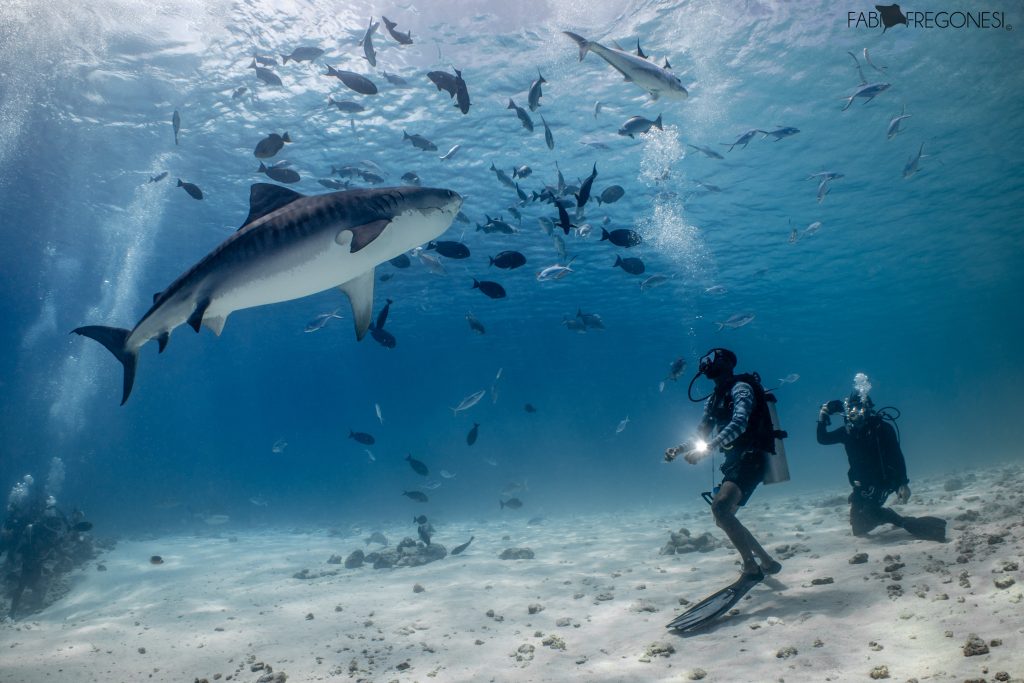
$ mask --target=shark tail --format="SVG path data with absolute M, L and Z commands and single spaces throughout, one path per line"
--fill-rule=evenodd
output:
M 717 327 L 716 332 L 719 332 L 723 330 L 725 326 L 724 323 L 720 322 L 714 322 Z
M 586 39 L 579 35 L 568 31 L 563 31 L 563 33 L 575 41 L 579 47 L 579 60 L 582 61 L 590 48 L 590 43 Z
M 137 350 L 130 350 L 125 346 L 131 331 L 126 329 L 102 326 L 86 326 L 75 329 L 71 332 L 91 338 L 99 342 L 113 354 L 122 365 L 124 370 L 123 381 L 123 396 L 121 406 L 127 401 L 133 386 L 138 358 Z

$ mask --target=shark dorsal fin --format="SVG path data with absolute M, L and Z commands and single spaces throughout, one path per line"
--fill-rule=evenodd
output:
M 240 228 L 248 225 L 254 221 L 298 199 L 305 198 L 302 194 L 278 185 L 267 183 L 256 183 L 251 186 L 250 193 L 250 212 Z

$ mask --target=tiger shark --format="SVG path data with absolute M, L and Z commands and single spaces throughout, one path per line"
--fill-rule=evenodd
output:
M 688 93 L 679 78 L 666 69 L 658 66 L 640 57 L 625 51 L 607 47 L 595 41 L 588 40 L 577 34 L 567 31 L 562 32 L 576 42 L 579 48 L 579 61 L 583 60 L 588 51 L 592 51 L 624 76 L 625 80 L 632 82 L 647 91 L 653 100 L 657 100 L 660 95 L 681 99 L 687 98 Z
M 152 306 L 131 330 L 97 325 L 76 328 L 72 332 L 99 341 L 124 365 L 122 406 L 133 388 L 139 350 L 148 340 L 157 339 L 160 353 L 166 348 L 171 332 L 185 322 L 198 333 L 202 324 L 219 336 L 229 315 L 238 310 L 300 298 L 338 286 L 350 299 L 357 339 L 362 339 L 370 326 L 373 300 L 374 267 L 440 235 L 449 227 L 463 203 L 461 195 L 446 189 L 407 187 L 347 190 L 309 197 L 277 185 L 259 183 L 251 186 L 249 215 L 239 229 L 155 296 Z

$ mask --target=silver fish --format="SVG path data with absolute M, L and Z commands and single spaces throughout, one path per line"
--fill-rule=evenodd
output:
M 447 153 L 439 157 L 440 160 L 449 160 L 461 149 L 461 145 L 457 144 L 452 146 Z
M 342 316 L 338 315 L 339 308 L 334 310 L 334 311 L 318 315 L 308 322 L 304 330 L 307 333 L 318 331 L 324 327 L 328 323 L 330 319 L 342 319 Z
M 449 408 L 453 411 L 453 415 L 456 415 L 460 412 L 466 411 L 476 405 L 486 394 L 487 391 L 483 389 L 467 396 L 461 401 L 457 407 Z
M 917 153 L 909 158 L 904 167 L 903 174 L 904 179 L 908 179 L 914 175 L 919 171 L 919 164 L 921 159 L 927 156 L 922 154 L 923 152 L 923 147 L 924 143 L 922 142 Z
M 615 430 L 616 434 L 622 433 L 625 429 L 630 421 L 628 416 L 621 421 L 620 421 Z
M 755 319 L 755 314 L 749 313 L 743 314 L 735 314 L 724 321 L 714 323 L 718 326 L 716 331 L 720 331 L 726 327 L 734 329 L 747 325 Z
M 911 115 L 905 114 L 905 104 L 901 110 L 901 114 L 891 119 L 887 129 L 887 139 L 891 139 L 901 132 L 901 122 L 911 117 Z

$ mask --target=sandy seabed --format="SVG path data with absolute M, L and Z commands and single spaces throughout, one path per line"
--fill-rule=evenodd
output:
M 685 526 L 694 538 L 707 531 L 720 540 L 707 508 L 633 510 L 604 515 L 552 518 L 530 525 L 527 511 L 494 522 L 440 524 L 434 539 L 450 548 L 474 535 L 476 539 L 463 554 L 420 566 L 378 569 L 333 563 L 357 549 L 374 550 L 362 540 L 372 529 L 344 538 L 322 531 L 234 531 L 227 524 L 216 533 L 124 541 L 75 574 L 68 596 L 29 618 L 0 625 L 0 680 L 4 683 L 146 681 L 439 681 L 789 681 L 1024 681 L 1024 467 L 1007 465 L 971 474 L 956 474 L 919 481 L 901 514 L 942 516 L 949 521 L 947 544 L 915 540 L 902 530 L 884 527 L 865 539 L 850 534 L 845 490 L 838 488 L 789 500 L 754 501 L 740 517 L 784 565 L 783 572 L 758 586 L 712 627 L 687 637 L 666 632 L 665 624 L 692 602 L 733 581 L 738 571 L 735 550 L 724 544 L 706 552 L 660 555 L 672 532 Z M 499 560 L 504 549 L 529 547 L 534 559 Z M 392 542 L 415 535 L 415 526 L 382 530 Z M 162 555 L 163 565 L 150 564 L 151 555 Z

